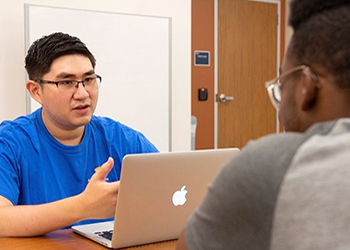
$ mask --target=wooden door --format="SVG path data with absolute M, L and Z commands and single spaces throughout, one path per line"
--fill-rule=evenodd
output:
M 217 100 L 218 104 L 218 148 L 235 147 L 241 148 L 246 144 L 248 140 L 257 138 L 267 134 L 276 132 L 276 111 L 270 103 L 265 87 L 264 82 L 275 77 L 277 70 L 277 46 L 278 36 L 277 32 L 278 20 L 278 4 L 240 0 L 218 0 L 218 92 L 217 99 L 222 94 L 235 99 L 224 102 Z

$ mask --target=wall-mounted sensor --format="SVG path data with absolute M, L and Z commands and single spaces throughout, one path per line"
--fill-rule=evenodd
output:
M 201 101 L 206 101 L 208 98 L 208 90 L 205 88 L 200 88 L 198 91 L 198 100 Z

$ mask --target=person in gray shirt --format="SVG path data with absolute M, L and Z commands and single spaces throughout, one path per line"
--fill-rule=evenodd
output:
M 272 103 L 279 111 L 279 117 L 286 131 L 285 133 L 270 135 L 248 143 L 237 156 L 224 166 L 219 174 L 210 186 L 206 197 L 189 219 L 185 228 L 178 241 L 177 249 L 284 249 L 350 249 L 350 70 L 350 0 L 292 0 L 289 23 L 295 31 L 280 70 L 280 76 L 266 84 Z

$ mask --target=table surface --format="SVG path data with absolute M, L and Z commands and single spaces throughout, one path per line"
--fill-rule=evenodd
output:
M 59 249 L 68 249 L 72 250 L 77 249 L 82 249 L 86 250 L 95 249 L 102 249 L 106 250 L 109 249 L 105 247 L 73 232 L 72 229 L 60 230 L 49 233 L 43 236 L 38 237 L 22 238 L 0 238 L 0 249 L 9 249 L 13 250 L 24 249 L 29 250 L 33 249 L 37 250 L 46 249 L 54 250 Z M 176 245 L 176 240 L 171 240 L 173 241 L 169 241 L 139 246 L 124 248 L 125 249 L 134 249 L 136 248 L 140 250 L 171 250 L 175 249 Z

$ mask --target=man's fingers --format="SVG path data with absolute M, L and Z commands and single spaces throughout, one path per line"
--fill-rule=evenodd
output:
M 107 161 L 101 167 L 97 167 L 95 170 L 96 173 L 94 174 L 96 175 L 98 179 L 105 180 L 109 172 L 110 172 L 114 165 L 114 161 L 112 157 L 109 157 Z

